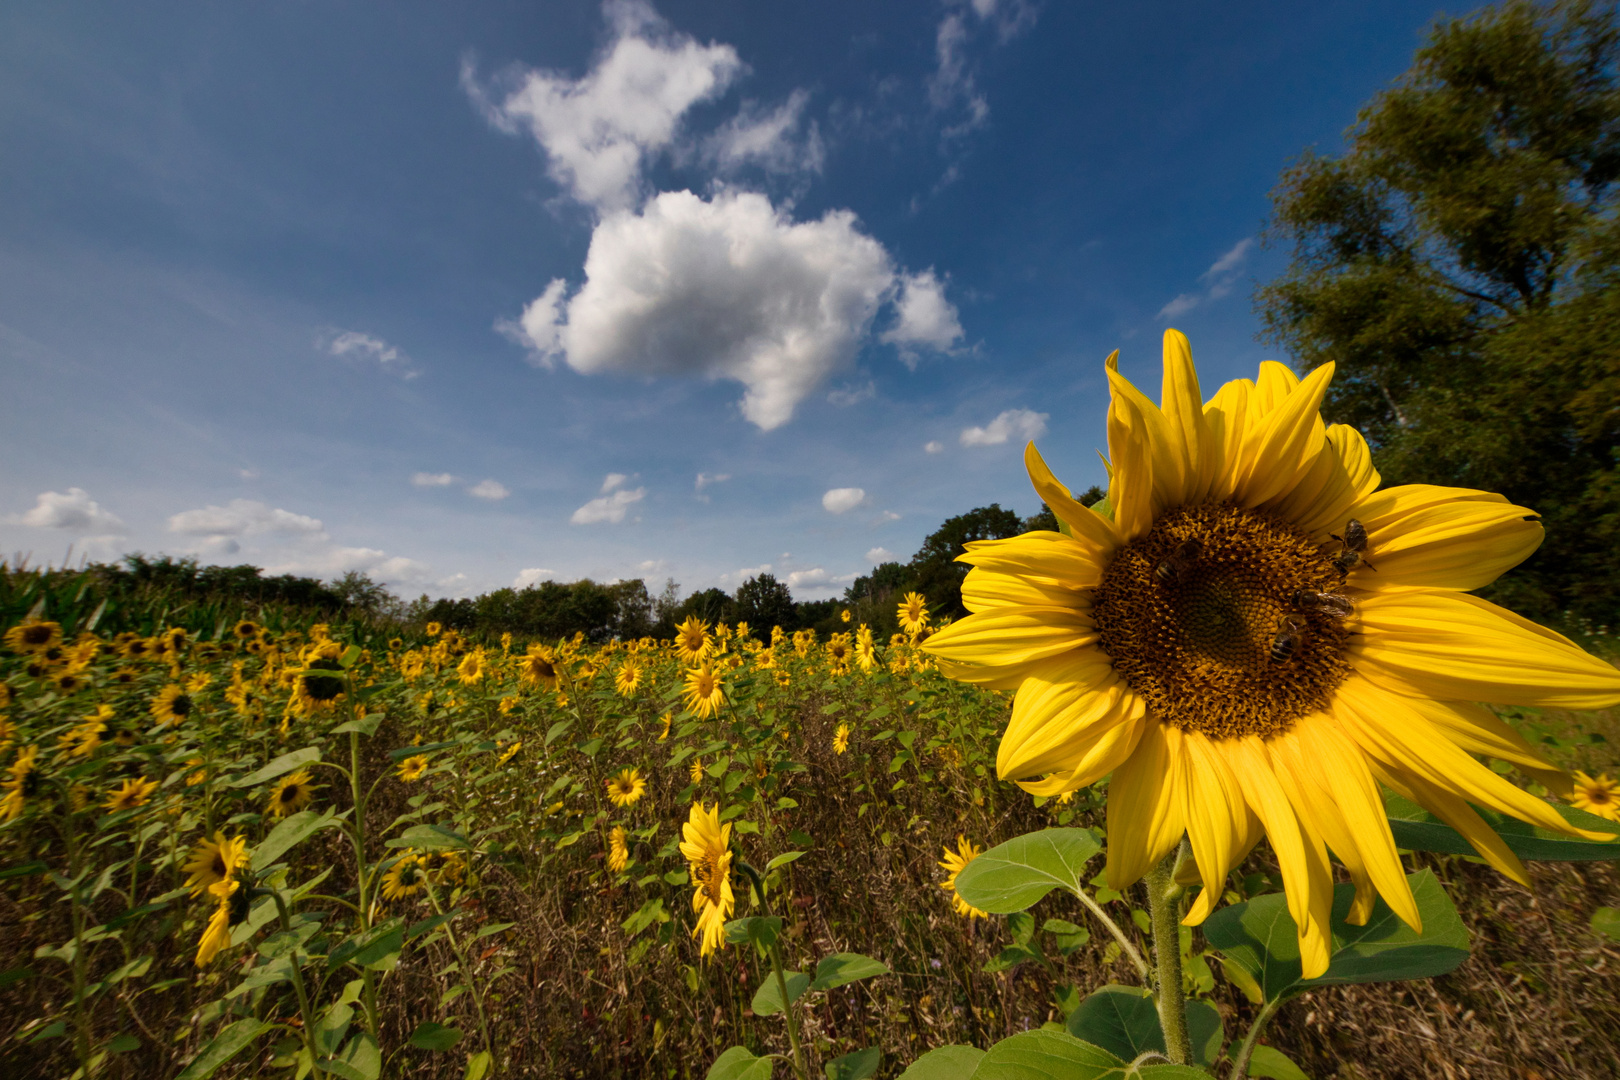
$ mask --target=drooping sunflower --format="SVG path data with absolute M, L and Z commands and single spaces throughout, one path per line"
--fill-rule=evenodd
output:
M 267 811 L 271 816 L 278 819 L 302 809 L 312 801 L 317 787 L 312 781 L 309 770 L 300 769 L 281 778 L 273 789 L 268 802 Z
M 604 782 L 608 797 L 615 805 L 624 808 L 632 806 L 642 798 L 649 783 L 636 767 L 627 767 Z
M 30 745 L 20 749 L 16 758 L 7 769 L 7 779 L 0 783 L 0 789 L 5 792 L 0 798 L 0 823 L 10 821 L 20 816 L 26 807 L 26 801 L 34 792 L 38 785 L 36 772 L 39 747 Z
M 925 597 L 915 592 L 907 592 L 897 608 L 897 615 L 900 625 L 906 634 L 914 636 L 928 624 L 929 614 Z
M 607 863 L 610 871 L 616 874 L 621 872 L 629 865 L 629 853 L 627 845 L 627 833 L 623 826 L 616 826 L 610 831 Z
M 424 755 L 412 755 L 401 761 L 397 767 L 398 778 L 407 782 L 413 782 L 419 779 L 427 770 L 429 763 L 428 758 Z
M 427 875 L 421 855 L 415 853 L 409 853 L 399 858 L 385 874 L 383 880 L 383 895 L 386 900 L 391 901 L 409 897 L 420 891 L 427 882 Z
M 503 766 L 519 753 L 523 746 L 523 742 L 520 740 L 515 742 L 503 749 L 497 761 L 497 766 Z
M 242 883 L 233 877 L 227 877 L 209 886 L 207 891 L 216 901 L 216 906 L 200 940 L 195 962 L 199 968 L 205 967 L 224 949 L 229 948 L 231 941 L 231 928 L 246 919 L 249 907 L 248 894 L 242 887 Z
M 725 923 L 734 909 L 735 899 L 730 880 L 730 871 L 733 855 L 729 848 L 730 823 L 722 825 L 719 819 L 720 807 L 718 801 L 710 811 L 701 801 L 692 804 L 688 822 L 682 826 L 683 839 L 679 847 L 680 853 L 687 859 L 694 890 L 692 906 L 698 917 L 692 936 L 701 938 L 701 955 L 705 957 L 723 944 Z
M 1572 805 L 1589 813 L 1615 821 L 1620 822 L 1620 783 L 1603 774 L 1592 776 L 1582 771 L 1575 771 L 1574 776 L 1573 791 L 1569 799 Z
M 212 837 L 206 837 L 197 843 L 183 869 L 189 875 L 186 884 L 195 896 L 200 896 L 219 882 L 236 876 L 237 869 L 246 865 L 246 837 L 228 837 L 216 831 Z
M 718 675 L 706 661 L 700 666 L 688 671 L 685 677 L 683 697 L 689 711 L 700 718 L 706 718 L 718 715 L 726 700 L 723 687 Z
M 527 685 L 549 689 L 556 689 L 558 682 L 558 675 L 553 650 L 548 647 L 536 644 L 529 647 L 525 655 L 519 662 L 520 679 Z
M 669 736 L 672 724 L 673 715 L 672 712 L 666 711 L 661 718 L 661 730 L 657 741 L 664 741 Z
M 16 653 L 23 654 L 37 653 L 60 644 L 62 637 L 60 624 L 54 622 L 30 618 L 6 631 L 3 640 L 7 648 Z
M 957 851 L 945 846 L 943 850 L 943 858 L 938 864 L 950 873 L 940 887 L 951 895 L 954 908 L 958 914 L 970 918 L 988 918 L 987 913 L 967 903 L 956 891 L 955 885 L 958 874 L 981 853 L 982 849 L 976 846 L 961 833 L 957 838 Z
M 1493 714 L 1470 701 L 1590 709 L 1620 702 L 1620 672 L 1554 633 L 1469 594 L 1530 555 L 1543 533 L 1532 512 L 1484 491 L 1416 485 L 1381 490 L 1362 436 L 1344 425 L 1325 427 L 1318 412 L 1333 366 L 1299 379 L 1280 363 L 1264 363 L 1256 381 L 1234 380 L 1204 404 L 1185 337 L 1166 332 L 1163 403 L 1155 406 L 1108 363 L 1109 514 L 1082 506 L 1058 483 L 1031 443 L 1025 461 L 1034 485 L 1065 530 L 969 544 L 963 602 L 972 614 L 944 628 L 924 645 L 947 675 L 1018 694 L 996 761 L 999 774 L 1043 796 L 1078 789 L 1109 774 L 1107 875 L 1110 888 L 1125 889 L 1188 836 L 1203 891 L 1185 921 L 1201 923 L 1222 894 L 1225 875 L 1264 835 L 1281 867 L 1307 978 L 1326 970 L 1333 889 L 1328 849 L 1346 866 L 1357 890 L 1349 919 L 1365 923 L 1376 893 L 1411 927 L 1420 923 L 1380 800 L 1379 783 L 1421 804 L 1468 837 L 1489 864 L 1527 884 L 1521 863 L 1466 803 L 1475 802 L 1566 834 L 1573 831 L 1555 811 L 1470 756 L 1493 755 L 1565 794 L 1571 783 Z
M 159 786 L 158 780 L 149 780 L 144 777 L 137 777 L 125 781 L 121 787 L 110 794 L 102 805 L 110 812 L 134 809 L 145 805 Z
M 676 629 L 675 645 L 678 657 L 683 664 L 695 664 L 708 655 L 712 646 L 707 623 L 694 615 L 689 615 Z
M 161 726 L 174 726 L 184 722 L 194 709 L 194 701 L 179 684 L 171 684 L 163 688 L 150 704 L 149 712 Z
M 841 755 L 848 751 L 850 733 L 849 724 L 840 722 L 836 730 L 832 745 L 835 754 Z

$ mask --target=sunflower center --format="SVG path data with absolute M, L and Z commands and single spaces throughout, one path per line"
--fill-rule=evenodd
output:
M 1278 734 L 1309 713 L 1324 708 L 1351 670 L 1342 655 L 1350 634 L 1328 601 L 1342 579 L 1328 554 L 1293 526 L 1277 518 L 1226 504 L 1183 508 L 1162 516 L 1148 534 L 1119 551 L 1096 590 L 1092 615 L 1104 650 L 1131 688 L 1145 699 L 1152 713 L 1167 724 L 1219 738 Z

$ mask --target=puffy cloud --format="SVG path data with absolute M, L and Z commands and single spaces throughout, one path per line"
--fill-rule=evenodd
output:
M 539 568 L 526 568 L 519 571 L 513 583 L 514 588 L 521 589 L 530 587 L 555 576 L 555 572 L 549 569 Z
M 493 124 L 511 133 L 525 128 L 546 151 L 549 174 L 579 202 L 607 211 L 632 206 L 638 201 L 644 160 L 674 143 L 682 116 L 691 106 L 718 96 L 745 67 L 733 47 L 722 44 L 702 45 L 688 35 L 672 31 L 646 2 L 618 2 L 603 8 L 613 24 L 614 39 L 585 76 L 575 80 L 556 72 L 526 71 L 511 77 L 512 89 L 497 103 L 478 84 L 470 64 L 463 65 L 462 84 Z
M 408 355 L 396 347 L 378 338 L 356 331 L 333 331 L 325 334 L 317 340 L 317 347 L 325 349 L 330 355 L 358 360 L 369 359 L 375 361 L 385 373 L 407 380 L 417 377 L 420 371 Z
M 602 494 L 606 494 L 624 485 L 629 478 L 627 474 L 617 473 L 608 473 L 605 478 L 600 490 Z
M 798 588 L 804 586 L 825 585 L 830 579 L 830 574 L 820 566 L 788 573 L 786 581 L 790 588 Z
M 628 489 L 620 486 L 626 478 L 621 474 L 609 474 L 603 485 L 603 495 L 586 503 L 575 511 L 570 518 L 571 523 L 578 525 L 605 523 L 619 524 L 624 520 L 628 507 L 642 500 L 646 492 L 645 488 Z
M 866 491 L 857 487 L 829 489 L 822 497 L 822 505 L 829 513 L 842 514 L 863 504 L 866 499 Z
M 1164 320 L 1175 319 L 1206 302 L 1222 298 L 1232 292 L 1255 241 L 1252 237 L 1243 239 L 1222 255 L 1198 279 L 1205 287 L 1202 292 L 1180 294 L 1163 306 L 1158 313 L 1158 318 Z
M 319 519 L 280 509 L 274 509 L 256 500 L 237 499 L 222 507 L 212 505 L 175 514 L 168 519 L 167 528 L 172 533 L 203 538 L 218 538 L 276 534 L 303 536 L 324 536 L 324 527 Z
M 492 501 L 497 501 L 507 498 L 511 493 L 507 487 L 493 479 L 486 479 L 467 489 L 468 493 L 475 497 Z
M 351 571 L 363 573 L 380 584 L 420 584 L 427 580 L 429 567 L 422 562 L 401 556 L 390 556 L 378 549 L 330 545 L 289 553 L 283 560 L 266 568 L 269 574 L 295 574 L 326 578 L 335 578 Z
M 564 307 L 553 287 L 524 311 L 520 327 L 529 345 L 544 359 L 559 355 L 582 374 L 668 375 L 734 379 L 747 387 L 740 406 L 744 417 L 766 431 L 788 422 L 797 404 L 832 373 L 848 365 L 869 330 L 875 314 L 894 288 L 895 274 L 885 247 L 859 230 L 852 212 L 834 209 L 815 221 L 793 222 L 761 194 L 726 191 L 706 200 L 688 191 L 661 193 L 639 212 L 616 212 L 605 217 L 594 231 L 585 265 L 586 282 Z
M 416 472 L 411 479 L 411 483 L 418 487 L 438 487 L 451 485 L 456 482 L 456 477 L 449 473 L 434 474 L 423 472 Z
M 938 454 L 943 452 L 945 448 L 943 443 L 937 440 L 931 440 L 924 444 L 923 448 L 927 454 Z
M 64 493 L 50 491 L 39 494 L 34 507 L 15 519 L 26 526 L 67 530 L 116 536 L 125 533 L 126 527 L 122 520 L 92 499 L 84 489 L 71 487 Z
M 957 310 L 945 297 L 942 283 L 931 268 L 920 273 L 902 276 L 895 306 L 897 317 L 895 325 L 881 334 L 881 341 L 899 346 L 902 360 L 914 369 L 916 360 L 915 346 L 923 346 L 942 352 L 948 351 L 964 336 Z
M 883 510 L 873 522 L 874 525 L 880 525 L 899 520 L 901 519 L 902 515 L 891 510 Z
M 1000 445 L 1012 439 L 1023 442 L 1036 438 L 1045 432 L 1049 414 L 1039 413 L 1026 409 L 1015 409 L 1002 412 L 986 426 L 965 428 L 960 435 L 961 446 L 978 447 Z
M 866 552 L 865 557 L 867 561 L 875 565 L 896 560 L 894 553 L 883 547 L 879 546 L 870 549 Z
M 818 128 L 812 120 L 803 137 L 798 136 L 805 107 L 809 100 L 809 93 L 799 88 L 781 106 L 767 112 L 753 102 L 744 102 L 740 112 L 704 141 L 704 156 L 722 171 L 731 171 L 754 163 L 773 173 L 820 173 L 824 162 L 824 149 Z

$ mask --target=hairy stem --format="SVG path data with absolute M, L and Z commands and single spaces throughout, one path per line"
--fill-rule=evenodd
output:
M 1157 972 L 1156 1003 L 1169 1057 L 1175 1064 L 1187 1064 L 1193 1059 L 1186 1023 L 1186 1002 L 1183 993 L 1177 901 L 1179 890 L 1174 884 L 1170 867 L 1174 855 L 1147 871 L 1145 876 L 1152 930 L 1154 958 Z

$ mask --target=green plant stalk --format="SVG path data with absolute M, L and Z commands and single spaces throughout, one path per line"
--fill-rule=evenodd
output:
M 462 977 L 473 998 L 485 1051 L 490 1054 L 493 1067 L 495 1061 L 493 1044 L 483 1003 L 483 996 L 477 986 L 465 950 L 453 931 L 452 920 L 447 920 L 444 925 L 445 932 L 458 961 Z M 424 877 L 424 884 L 431 904 L 436 914 L 442 916 L 444 911 L 431 882 Z
M 302 1035 L 306 1051 L 309 1055 L 313 1075 L 318 1078 L 323 1074 L 318 1064 L 319 1055 L 315 1043 L 316 1020 L 305 984 L 296 946 L 292 955 L 293 983 L 303 1021 Z M 278 890 L 264 890 L 273 897 L 284 930 L 291 932 L 292 928 L 290 915 Z
M 1169 1057 L 1174 1064 L 1189 1064 L 1193 1058 L 1187 1029 L 1186 1004 L 1182 986 L 1178 909 L 1179 890 L 1172 878 L 1172 855 L 1148 870 L 1143 879 L 1147 889 L 1152 931 L 1154 958 L 1157 972 L 1156 1003 Z
M 351 836 L 356 852 L 356 867 L 359 915 L 362 933 L 368 933 L 372 926 L 368 889 L 371 883 L 367 873 L 365 823 L 366 795 L 362 792 L 360 772 L 360 744 L 358 731 L 351 729 L 349 733 L 350 751 L 349 777 L 354 808 Z M 380 1042 L 376 987 L 373 974 L 369 968 L 362 968 L 364 1002 L 368 1032 Z M 346 722 L 354 722 L 352 679 L 344 672 L 345 692 L 343 696 Z
M 1266 1003 L 1251 1025 L 1236 1056 L 1228 1080 L 1246 1080 L 1250 1061 L 1257 1041 L 1266 1025 L 1282 1004 L 1281 998 Z
M 82 882 L 78 880 L 80 852 L 74 825 L 71 793 L 64 788 L 62 794 L 67 803 L 66 820 L 62 832 L 69 859 L 69 880 L 74 883 L 69 891 L 74 947 L 74 952 L 71 966 L 74 992 L 75 1048 L 80 1065 L 80 1076 L 90 1076 L 90 1043 L 92 1034 L 89 1015 L 84 998 L 86 983 L 86 959 L 83 938 L 85 927 L 85 908 L 81 901 Z
M 1090 895 L 1083 890 L 1075 890 L 1075 894 L 1087 908 L 1107 929 L 1136 968 L 1145 984 L 1152 982 L 1152 970 L 1123 930 Z
M 783 1005 L 783 1013 L 792 1054 L 792 1064 L 796 1074 L 802 1080 L 810 1080 L 797 1030 L 797 1026 L 788 992 L 779 940 L 773 940 L 769 949 L 773 970 Z M 739 860 L 736 865 L 750 881 L 766 918 L 771 915 L 762 880 L 759 874 L 752 866 Z

